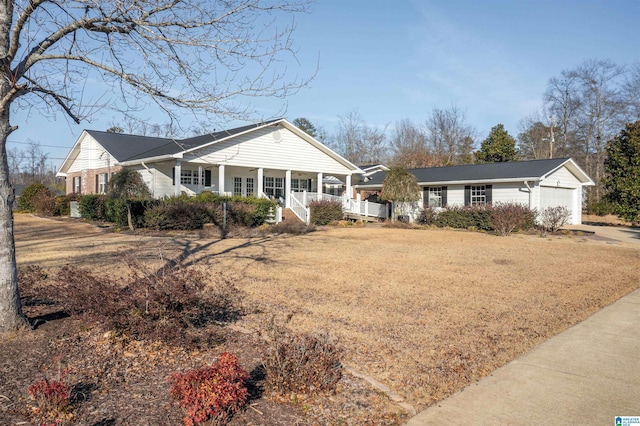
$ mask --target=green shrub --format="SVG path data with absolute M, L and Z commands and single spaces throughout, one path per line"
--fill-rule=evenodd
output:
M 146 209 L 144 213 L 144 222 L 146 227 L 158 230 L 191 230 L 202 229 L 204 224 L 210 222 L 210 211 L 204 203 L 188 203 L 180 200 L 167 203 L 162 202 L 151 206 Z
M 280 394 L 295 393 L 314 394 L 320 392 L 327 392 L 334 391 L 338 382 L 342 378 L 341 351 L 326 334 L 295 334 L 276 324 L 272 323 L 266 332 L 268 339 L 264 349 L 264 364 L 267 386 Z
M 106 203 L 107 198 L 104 195 L 93 194 L 89 195 L 85 195 L 80 198 L 79 205 L 79 210 L 82 218 L 97 221 L 103 221 L 107 220 Z
M 81 197 L 77 194 L 71 194 L 67 195 L 61 196 L 56 197 L 57 214 L 61 216 L 70 216 L 70 203 L 73 201 L 79 201 Z
M 127 209 L 127 204 L 129 204 L 131 208 L 132 222 L 134 227 L 139 228 L 144 226 L 145 220 L 144 216 L 146 208 L 154 205 L 154 201 L 144 200 L 130 200 L 124 201 L 120 199 L 116 199 L 106 198 L 104 203 L 105 207 L 105 216 L 107 221 L 115 223 L 119 226 L 123 227 L 128 226 Z
M 34 206 L 32 205 L 32 201 L 35 196 L 41 192 L 45 192 L 51 194 L 49 190 L 44 184 L 38 183 L 34 183 L 24 188 L 21 194 L 18 198 L 17 206 L 18 210 L 26 212 L 34 212 L 35 210 Z
M 587 210 L 587 213 L 599 216 L 606 216 L 604 215 L 614 214 L 615 205 L 609 201 L 605 199 L 601 200 L 601 201 L 593 203 L 589 203 Z
M 33 196 L 31 200 L 31 203 L 36 214 L 43 216 L 53 216 L 57 214 L 57 210 L 56 197 L 48 189 L 45 191 L 40 191 Z
M 256 219 L 256 212 L 257 208 L 255 204 L 244 202 L 239 201 L 235 201 L 230 203 L 228 215 L 231 219 L 231 224 L 238 226 L 253 227 L 262 224 L 262 222 L 258 223 Z
M 487 231 L 492 229 L 491 222 L 491 216 L 492 210 L 491 206 L 467 206 L 463 207 L 457 206 L 451 206 L 438 213 L 437 217 L 434 224 L 439 227 L 448 227 L 460 229 L 467 229 L 472 228 Z
M 263 225 L 269 216 L 270 212 L 276 208 L 276 202 L 265 198 L 245 197 L 233 196 L 235 197 L 220 196 L 207 191 L 193 197 L 189 197 L 185 195 L 164 198 L 160 203 L 167 204 L 174 204 L 185 203 L 189 205 L 197 205 L 204 206 L 208 209 L 209 219 L 203 223 L 213 223 L 220 227 L 223 225 L 223 205 L 227 202 L 227 225 L 253 227 Z
M 334 221 L 340 220 L 343 218 L 342 205 L 340 201 L 322 200 L 318 200 L 316 201 L 312 201 L 309 205 L 311 212 L 310 222 L 315 225 L 326 225 Z
M 225 424 L 232 415 L 240 410 L 245 404 L 249 394 L 245 383 L 249 378 L 248 373 L 239 365 L 238 360 L 232 353 L 223 352 L 211 366 L 189 370 L 184 373 L 174 373 L 169 376 L 168 380 L 171 385 L 170 392 L 171 399 L 182 407 L 185 412 L 184 424 L 188 426 L 202 424 L 211 419 L 217 424 Z

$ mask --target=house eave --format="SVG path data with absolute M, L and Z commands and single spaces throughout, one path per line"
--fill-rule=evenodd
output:
M 137 165 L 141 165 L 143 163 L 155 163 L 164 161 L 182 159 L 184 154 L 181 151 L 181 153 L 165 155 L 153 157 L 144 158 L 126 161 L 118 162 L 117 161 L 116 165 L 124 167 Z
M 470 180 L 442 181 L 419 181 L 418 186 L 436 186 L 457 185 L 480 184 L 507 183 L 520 183 L 526 181 L 531 182 L 540 181 L 541 177 L 519 177 L 515 178 L 490 179 Z M 379 184 L 360 184 L 354 185 L 355 188 L 370 189 L 380 188 L 384 185 L 381 183 Z

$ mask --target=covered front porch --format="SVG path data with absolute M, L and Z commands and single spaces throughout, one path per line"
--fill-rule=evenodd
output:
M 346 215 L 351 218 L 387 218 L 386 205 L 361 201 L 358 195 L 352 199 L 352 174 L 338 175 L 295 170 L 283 170 L 253 167 L 228 166 L 224 164 L 211 165 L 177 160 L 170 163 L 158 164 L 152 169 L 146 168 L 157 176 L 148 177 L 148 183 L 156 197 L 186 194 L 192 196 L 207 191 L 226 196 L 249 196 L 270 198 L 276 200 L 281 208 L 290 209 L 304 222 L 308 224 L 310 219 L 309 203 L 318 200 L 330 200 L 340 202 Z M 341 191 L 337 191 L 336 182 L 343 182 Z M 277 214 L 276 218 L 281 218 L 281 214 Z M 338 192 L 342 195 L 334 195 Z

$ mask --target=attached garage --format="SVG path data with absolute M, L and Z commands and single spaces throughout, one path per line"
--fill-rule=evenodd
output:
M 543 209 L 550 207 L 555 207 L 559 206 L 564 207 L 571 211 L 573 208 L 574 193 L 576 189 L 553 187 L 546 187 L 542 186 L 540 193 L 540 208 Z

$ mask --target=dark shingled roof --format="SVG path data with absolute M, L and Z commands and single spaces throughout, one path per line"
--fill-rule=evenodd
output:
M 525 161 L 481 164 L 463 165 L 443 167 L 437 167 L 413 169 L 408 170 L 415 175 L 419 183 L 462 181 L 480 181 L 498 179 L 510 179 L 533 178 L 540 177 L 555 169 L 567 161 L 567 158 Z M 379 172 L 372 175 L 370 180 L 366 182 L 359 182 L 358 185 L 374 185 L 381 186 L 387 173 L 385 172 Z
M 261 123 L 248 125 L 185 139 L 176 139 L 142 136 L 118 133 L 113 133 L 101 131 L 87 130 L 87 132 L 111 154 L 118 162 L 122 162 L 175 154 L 181 152 L 203 145 L 259 127 L 273 123 L 281 119 L 277 119 Z

